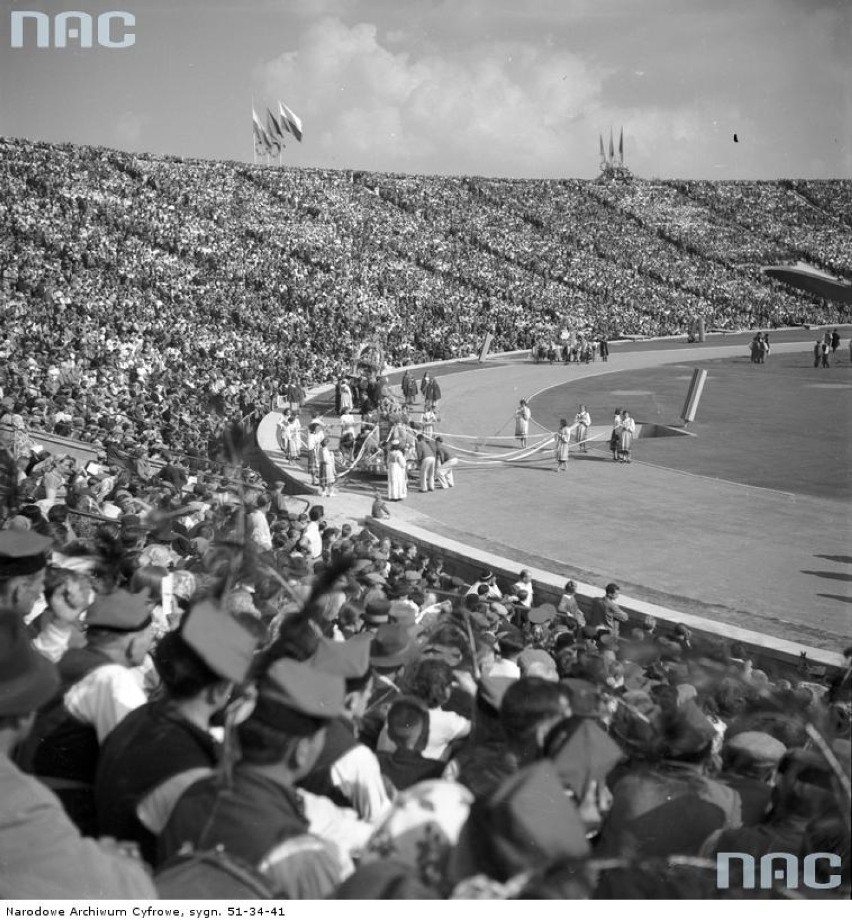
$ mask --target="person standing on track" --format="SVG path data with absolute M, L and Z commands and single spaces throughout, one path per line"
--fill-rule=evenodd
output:
M 529 428 L 529 423 L 531 416 L 531 412 L 527 405 L 526 400 L 521 399 L 518 408 L 515 412 L 515 436 L 520 442 L 522 448 L 526 448 Z
M 591 425 L 591 418 L 585 405 L 581 405 L 578 412 L 575 417 L 576 437 L 580 452 L 587 453 L 587 439 L 589 428 Z
M 622 414 L 619 436 L 618 455 L 618 460 L 627 463 L 631 463 L 631 456 L 632 443 L 635 432 L 635 423 L 630 415 L 629 411 L 625 409 Z
M 415 448 L 417 461 L 419 466 L 419 492 L 435 492 L 435 475 L 436 461 L 435 452 L 432 446 L 421 432 L 417 437 Z
M 423 433 L 426 437 L 431 439 L 433 437 L 435 429 L 435 424 L 438 420 L 437 414 L 432 408 L 424 410 L 421 416 L 421 424 Z
M 567 469 L 567 463 L 569 459 L 569 454 L 571 434 L 571 430 L 566 419 L 560 419 L 560 426 L 559 431 L 555 434 L 556 446 L 557 471 L 563 471 Z
M 619 441 L 622 417 L 621 418 L 622 411 L 620 408 L 616 408 L 613 419 L 613 426 L 609 446 L 612 453 L 612 461 L 619 461 L 618 453 Z

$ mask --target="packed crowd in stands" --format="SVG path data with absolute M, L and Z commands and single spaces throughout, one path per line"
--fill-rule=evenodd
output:
M 837 854 L 841 866 L 820 865 L 807 883 L 787 877 L 787 887 L 811 898 L 849 896 L 850 652 L 844 673 L 758 662 L 741 646 L 692 637 L 689 628 L 629 620 L 613 582 L 600 597 L 578 599 L 572 582 L 553 600 L 523 572 L 506 579 L 454 572 L 440 558 L 380 536 L 380 523 L 327 525 L 325 511 L 267 486 L 246 465 L 245 419 L 346 370 L 356 347 L 379 330 L 389 365 L 468 355 L 491 330 L 495 349 L 529 348 L 565 328 L 603 337 L 684 333 L 696 315 L 722 329 L 842 320 L 840 308 L 794 293 L 759 275 L 759 264 L 800 258 L 839 275 L 851 271 L 850 183 L 528 182 L 269 169 L 0 140 L 0 896 L 12 899 L 278 895 L 293 898 L 715 898 L 771 895 L 733 866 L 730 889 L 718 889 L 717 853 Z M 99 460 L 86 464 L 43 450 L 39 431 L 91 443 Z
M 595 598 L 579 598 L 573 580 L 552 600 L 526 571 L 499 580 L 490 572 L 461 575 L 414 545 L 380 537 L 379 523 L 327 525 L 324 509 L 268 489 L 240 463 L 237 435 L 231 468 L 193 475 L 176 462 L 155 470 L 105 464 L 85 470 L 70 457 L 50 457 L 19 443 L 3 455 L 6 472 L 0 539 L 0 895 L 12 899 L 244 897 L 441 899 L 786 898 L 850 897 L 849 799 L 852 647 L 846 651 L 846 672 L 760 661 L 739 645 L 695 637 L 686 626 L 631 619 L 621 608 L 615 582 Z M 796 862 L 823 852 L 814 877 L 751 885 L 743 857 L 781 852 Z M 716 855 L 734 852 L 729 885 L 720 887 Z
M 534 181 L 389 175 L 347 171 L 275 169 L 0 139 L 0 295 L 5 319 L 0 334 L 0 387 L 29 426 L 131 451 L 175 450 L 204 456 L 224 417 L 266 409 L 289 385 L 326 383 L 342 371 L 361 342 L 380 332 L 388 362 L 396 366 L 472 354 L 491 331 L 494 351 L 531 347 L 564 328 L 607 337 L 682 334 L 701 316 L 709 330 L 841 322 L 842 308 L 790 290 L 760 274 L 760 265 L 799 260 L 840 275 L 852 272 L 852 182 L 736 183 Z

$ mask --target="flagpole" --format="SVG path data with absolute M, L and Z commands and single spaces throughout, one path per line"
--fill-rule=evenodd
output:
M 254 110 L 253 93 L 251 97 L 251 102 L 253 118 L 253 126 L 252 133 L 253 141 L 252 145 L 253 149 L 253 165 L 257 166 L 257 150 L 255 134 L 254 123 Z

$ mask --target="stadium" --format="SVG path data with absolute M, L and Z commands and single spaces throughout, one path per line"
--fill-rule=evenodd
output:
M 600 170 L 592 179 L 528 178 L 287 164 L 287 151 L 311 139 L 311 116 L 289 100 L 252 105 L 253 162 L 128 151 L 102 145 L 0 136 L 0 895 L 11 901 L 64 900 L 567 899 L 848 900 L 852 692 L 850 510 L 852 499 L 852 179 L 647 179 L 630 169 L 622 133 L 599 133 Z

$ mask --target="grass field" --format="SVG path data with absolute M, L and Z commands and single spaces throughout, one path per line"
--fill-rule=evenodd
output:
M 637 440 L 634 453 L 635 459 L 674 469 L 795 494 L 852 500 L 852 367 L 847 350 L 837 352 L 830 369 L 815 369 L 811 352 L 772 355 L 766 365 L 752 365 L 745 351 L 742 357 L 601 376 L 559 386 L 534 397 L 533 415 L 544 424 L 555 426 L 562 415 L 572 421 L 579 403 L 586 403 L 595 425 L 609 423 L 615 407 L 626 407 L 638 421 L 677 426 L 693 368 L 704 368 L 709 372 L 695 421 L 688 427 L 698 438 L 662 438 Z

